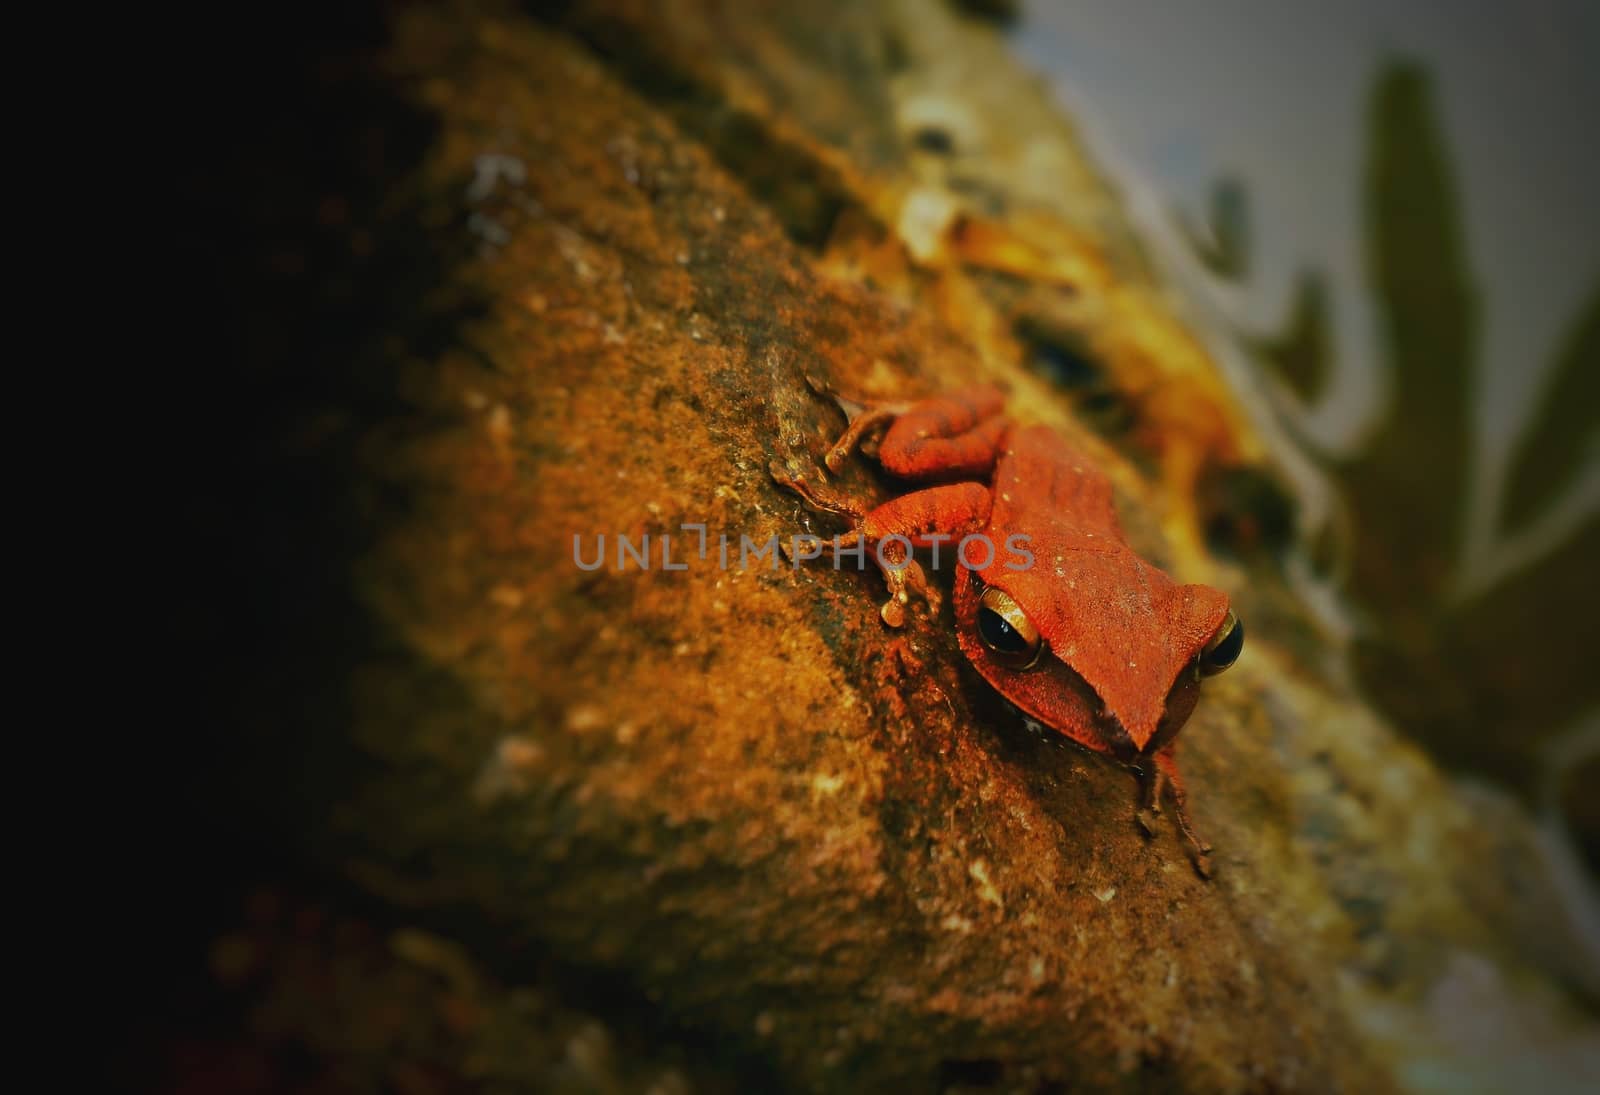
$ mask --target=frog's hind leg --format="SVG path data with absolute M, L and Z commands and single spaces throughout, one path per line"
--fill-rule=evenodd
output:
M 1174 743 L 1170 743 L 1150 756 L 1150 762 L 1141 771 L 1141 804 L 1136 817 L 1148 837 L 1156 834 L 1156 819 L 1161 816 L 1163 798 L 1170 796 L 1173 806 L 1173 817 L 1196 871 L 1204 878 L 1212 877 L 1209 857 L 1212 847 L 1195 832 L 1187 811 L 1187 796 L 1182 777 L 1177 766 Z
M 824 457 L 825 465 L 836 474 L 857 448 L 869 452 L 870 437 L 884 430 L 875 454 L 886 471 L 904 478 L 982 479 L 990 473 L 1009 424 L 1003 416 L 1004 394 L 991 387 L 977 387 L 911 403 L 895 402 L 875 403 L 846 397 L 809 376 L 808 381 L 816 391 L 834 398 L 848 418 L 847 428 Z
M 880 443 L 878 459 L 886 471 L 905 478 L 988 479 L 1010 430 L 1010 421 L 1003 415 L 1004 395 L 995 388 L 979 387 L 921 401 L 896 419 Z

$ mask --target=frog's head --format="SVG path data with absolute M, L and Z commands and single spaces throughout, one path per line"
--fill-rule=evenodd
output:
M 1200 680 L 1228 669 L 1241 653 L 1245 629 L 1230 610 L 1227 594 L 1205 585 L 1179 585 L 1160 570 L 1125 550 L 1073 553 L 1058 566 L 1044 563 L 1019 572 L 995 565 L 978 571 L 958 567 L 955 602 L 959 642 L 970 661 L 1007 700 L 1034 718 L 1084 743 L 1100 743 L 1119 754 L 1138 753 L 1160 732 L 1162 741 L 1170 740 L 1195 705 Z

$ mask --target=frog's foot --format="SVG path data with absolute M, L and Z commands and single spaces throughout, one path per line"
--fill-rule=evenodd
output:
M 1176 760 L 1168 748 L 1160 752 L 1141 770 L 1141 802 L 1136 814 L 1137 821 L 1147 837 L 1154 837 L 1158 830 L 1158 820 L 1162 815 L 1162 798 L 1171 796 L 1174 821 L 1194 868 L 1201 877 L 1208 879 L 1212 877 L 1209 855 L 1213 847 L 1197 835 L 1188 815 L 1185 790 L 1176 770 Z
M 846 416 L 847 428 L 825 455 L 824 461 L 829 470 L 838 473 L 858 446 L 866 450 L 869 436 L 890 424 L 912 406 L 904 402 L 873 402 L 846 396 L 819 379 L 807 373 L 806 381 L 813 391 L 834 401 Z
M 880 555 L 877 544 L 867 539 L 859 527 L 832 540 L 813 541 L 820 551 L 835 559 L 835 569 L 839 569 L 838 556 L 846 555 L 856 559 L 858 568 L 864 567 L 866 558 L 874 558 L 879 565 L 889 592 L 889 600 L 881 606 L 880 616 L 885 624 L 896 629 L 903 627 L 914 595 L 928 605 L 929 615 L 937 615 L 942 603 L 939 591 L 931 583 L 921 565 L 914 559 L 907 559 L 899 543 L 889 542 Z M 860 513 L 841 496 L 834 505 L 835 497 L 818 490 L 816 484 L 802 478 L 789 478 L 784 475 L 782 466 L 775 460 L 768 470 L 779 484 L 794 491 L 814 507 L 859 518 Z M 792 542 L 779 544 L 786 557 L 790 557 Z M 800 558 L 817 558 L 816 553 Z
M 865 411 L 851 421 L 846 430 L 824 456 L 824 462 L 830 470 L 836 473 L 840 471 L 858 446 L 865 447 L 862 439 L 878 428 L 888 426 L 900 412 L 881 407 Z
M 890 593 L 890 600 L 881 607 L 880 616 L 889 627 L 898 628 L 903 627 L 913 592 L 927 604 L 930 615 L 936 615 L 940 606 L 940 594 L 929 582 L 925 572 L 919 563 L 912 559 L 898 566 L 883 565 L 883 574 Z
M 786 461 L 775 458 L 768 465 L 769 474 L 776 484 L 800 496 L 807 504 L 816 509 L 848 517 L 859 522 L 868 510 L 854 498 L 838 490 L 819 473 L 810 475 L 800 461 L 792 459 Z
M 1209 879 L 1213 876 L 1209 857 L 1213 847 L 1197 835 L 1192 826 L 1185 807 L 1180 803 L 1176 803 L 1174 811 L 1174 816 L 1192 863 L 1197 873 L 1204 879 Z

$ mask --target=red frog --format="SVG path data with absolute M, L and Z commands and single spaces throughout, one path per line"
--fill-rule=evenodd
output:
M 909 592 L 918 591 L 936 612 L 938 595 L 928 584 L 915 555 L 939 544 L 955 560 L 954 609 L 959 646 L 981 675 L 1026 717 L 1132 769 L 1141 780 L 1141 802 L 1136 817 L 1149 836 L 1167 798 L 1198 873 L 1209 878 L 1209 847 L 1192 829 L 1176 758 L 1176 737 L 1198 702 L 1201 680 L 1229 668 L 1241 653 L 1245 631 L 1222 591 L 1200 584 L 1180 584 L 1129 548 L 1116 518 L 1109 479 L 1092 461 L 1047 427 L 1019 427 L 1003 415 L 1003 394 L 991 388 L 979 388 L 909 404 L 868 404 L 837 397 L 852 421 L 825 461 L 836 473 L 858 444 L 884 429 L 876 457 L 885 470 L 903 479 L 940 481 L 864 511 L 777 465 L 773 477 L 814 505 L 855 518 L 855 530 L 841 539 L 840 547 L 879 549 L 892 596 L 881 615 L 890 626 L 902 626 Z M 974 533 L 986 541 L 959 552 L 957 541 Z

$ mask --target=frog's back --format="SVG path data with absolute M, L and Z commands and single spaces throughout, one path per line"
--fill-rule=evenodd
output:
M 1055 529 L 1073 542 L 1071 548 L 1112 553 L 1123 545 L 1108 477 L 1090 458 L 1047 427 L 1031 426 L 1013 432 L 996 465 L 991 528 L 1014 531 Z

